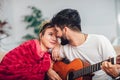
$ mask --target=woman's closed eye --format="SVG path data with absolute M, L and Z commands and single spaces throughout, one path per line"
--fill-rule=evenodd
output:
M 49 33 L 50 36 L 53 36 L 53 33 Z

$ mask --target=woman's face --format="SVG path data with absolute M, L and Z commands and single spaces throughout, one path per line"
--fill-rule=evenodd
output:
M 44 48 L 48 49 L 53 48 L 56 44 L 57 42 L 56 31 L 54 27 L 50 28 L 48 28 L 46 29 L 44 34 L 40 36 L 41 44 L 42 44 Z

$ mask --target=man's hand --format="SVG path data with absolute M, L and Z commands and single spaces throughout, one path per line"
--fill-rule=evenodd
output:
M 54 61 L 58 60 L 62 60 L 62 58 L 60 56 L 60 44 L 57 44 L 52 50 L 52 58 Z
M 109 75 L 113 77 L 117 77 L 119 75 L 120 71 L 119 72 L 120 68 L 120 65 L 118 64 L 114 64 L 116 65 L 111 64 L 111 62 L 104 61 L 102 64 L 101 68 Z
M 51 68 L 50 68 L 47 73 L 47 74 L 50 79 L 51 80 L 62 80 L 58 74 Z

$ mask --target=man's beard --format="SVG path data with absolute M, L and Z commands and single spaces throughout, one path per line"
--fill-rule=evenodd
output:
M 69 44 L 69 40 L 68 40 L 63 37 L 61 37 L 61 45 L 64 45 Z

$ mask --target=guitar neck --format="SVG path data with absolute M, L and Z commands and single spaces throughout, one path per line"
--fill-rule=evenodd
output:
M 87 75 L 96 71 L 100 70 L 101 69 L 101 65 L 103 61 L 101 62 L 100 62 L 96 64 L 94 64 L 90 66 L 85 67 L 76 71 L 71 72 L 69 73 L 69 77 L 73 79 L 73 80 L 82 76 Z M 108 61 L 112 63 L 113 65 L 114 63 L 114 58 L 110 58 L 110 59 L 104 61 Z

